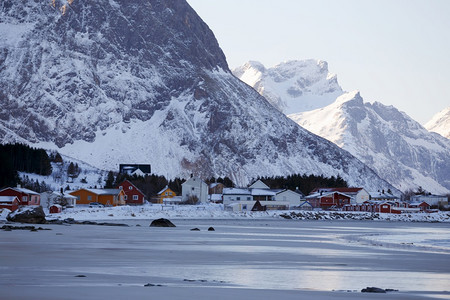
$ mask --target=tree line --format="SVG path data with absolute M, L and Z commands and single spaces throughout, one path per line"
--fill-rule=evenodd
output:
M 348 187 L 347 182 L 340 176 L 335 177 L 335 176 L 328 177 L 321 175 L 292 174 L 287 176 L 261 177 L 256 178 L 262 181 L 272 189 L 285 189 L 296 190 L 297 188 L 305 195 L 311 194 L 309 193 L 316 188 L 325 187 Z
M 0 187 L 10 186 L 14 186 L 21 182 L 17 172 L 22 172 L 33 173 L 46 176 L 52 174 L 52 168 L 50 159 L 47 153 L 44 149 L 33 148 L 27 145 L 17 143 L 15 144 L 8 144 L 0 145 Z

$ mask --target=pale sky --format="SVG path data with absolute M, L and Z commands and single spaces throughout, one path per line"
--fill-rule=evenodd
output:
M 251 60 L 261 61 L 268 68 L 286 60 L 319 59 L 328 62 L 330 72 L 337 74 L 339 83 L 345 91 L 360 90 L 362 96 L 366 102 L 378 101 L 386 105 L 393 105 L 420 123 L 425 123 L 435 114 L 450 105 L 450 0 L 258 0 L 187 0 L 212 30 L 226 56 L 231 69 Z

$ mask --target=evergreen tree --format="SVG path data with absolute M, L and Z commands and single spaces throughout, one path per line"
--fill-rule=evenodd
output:
M 114 180 L 115 180 L 114 173 L 111 171 L 109 171 L 107 177 L 106 181 L 105 182 L 105 186 L 103 187 L 108 188 L 113 188 Z

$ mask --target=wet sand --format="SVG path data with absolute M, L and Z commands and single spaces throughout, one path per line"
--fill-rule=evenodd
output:
M 176 228 L 148 228 L 150 220 L 125 220 L 131 227 L 114 227 L 87 225 L 42 225 L 52 230 L 35 232 L 16 230 L 7 232 L 0 231 L 1 272 L 0 279 L 0 299 L 123 299 L 129 298 L 198 299 L 323 299 L 450 299 L 450 251 L 444 248 L 418 246 L 404 241 L 395 243 L 395 235 L 422 235 L 428 232 L 440 232 L 444 239 L 449 224 L 358 221 L 317 221 L 271 220 L 174 220 Z M 359 291 L 368 286 L 400 290 L 384 294 L 367 294 Z M 391 236 L 390 242 L 384 244 L 376 241 L 382 236 Z M 210 226 L 216 229 L 212 232 L 206 230 Z M 190 231 L 196 227 L 201 231 Z

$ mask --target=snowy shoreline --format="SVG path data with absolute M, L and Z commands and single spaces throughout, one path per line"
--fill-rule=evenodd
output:
M 263 219 L 267 218 L 272 219 L 279 219 L 283 218 L 301 220 L 351 220 L 362 221 L 366 220 L 381 221 L 424 222 L 450 222 L 450 212 L 424 213 L 392 214 L 361 212 L 319 211 L 282 210 L 246 212 L 233 212 L 223 210 L 223 206 L 219 204 L 184 206 L 168 206 L 153 204 L 154 205 L 96 208 L 80 207 L 68 209 L 58 214 L 47 215 L 47 218 L 54 219 L 61 219 L 72 218 L 76 220 L 116 220 L 139 219 L 165 218 L 174 219 Z

